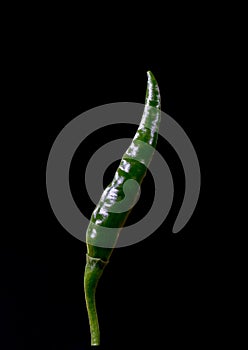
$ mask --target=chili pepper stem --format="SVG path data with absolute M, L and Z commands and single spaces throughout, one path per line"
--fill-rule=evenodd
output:
M 91 338 L 91 345 L 94 346 L 100 345 L 100 333 L 95 299 L 96 289 L 98 282 L 107 263 L 107 262 L 97 258 L 93 258 L 86 254 L 86 264 L 84 278 L 84 287 L 85 297 L 88 314 L 90 328 Z

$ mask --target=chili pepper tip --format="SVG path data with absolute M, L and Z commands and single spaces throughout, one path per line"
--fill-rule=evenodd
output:
M 148 78 L 151 77 L 149 78 L 155 79 L 155 78 L 152 72 L 150 70 L 148 71 L 147 72 Z

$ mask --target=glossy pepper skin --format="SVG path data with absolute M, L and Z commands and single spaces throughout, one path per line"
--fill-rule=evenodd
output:
M 124 225 L 129 214 L 139 195 L 139 189 L 136 185 L 141 184 L 154 153 L 157 142 L 160 119 L 160 95 L 158 85 L 152 73 L 147 71 L 148 79 L 145 106 L 142 118 L 136 133 L 129 147 L 124 154 L 122 158 L 113 180 L 104 191 L 91 217 L 89 225 L 87 229 L 86 236 L 87 247 L 86 264 L 84 278 L 84 286 L 86 303 L 89 319 L 91 335 L 91 345 L 100 345 L 100 334 L 96 308 L 95 297 L 96 288 L 99 280 L 105 267 L 108 262 L 117 240 L 121 229 Z M 125 200 L 125 183 L 130 185 L 128 194 L 129 204 L 126 211 L 116 210 L 116 206 Z M 105 232 L 104 228 L 111 228 L 111 234 Z

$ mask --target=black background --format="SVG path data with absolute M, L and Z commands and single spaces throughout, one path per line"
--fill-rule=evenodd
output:
M 205 22 L 200 18 L 176 31 L 176 24 L 168 32 L 164 30 L 158 40 L 155 33 L 143 43 L 138 38 L 122 33 L 117 39 L 98 30 L 96 36 L 90 35 L 90 26 L 68 34 L 68 27 L 59 30 L 47 16 L 45 23 L 32 35 L 30 26 L 25 32 L 28 40 L 18 37 L 15 48 L 18 58 L 10 62 L 16 73 L 13 78 L 17 95 L 16 104 L 19 109 L 15 129 L 17 144 L 13 152 L 14 166 L 14 192 L 16 217 L 10 221 L 11 243 L 2 255 L 7 259 L 6 280 L 3 284 L 3 349 L 60 349 L 73 350 L 90 348 L 90 336 L 83 292 L 83 276 L 86 248 L 85 244 L 77 240 L 62 228 L 52 212 L 47 197 L 45 183 L 46 164 L 49 152 L 54 140 L 63 127 L 75 117 L 87 110 L 106 103 L 126 101 L 144 103 L 147 70 L 151 70 L 159 83 L 162 101 L 162 109 L 179 123 L 190 138 L 196 150 L 201 167 L 202 183 L 199 201 L 193 216 L 180 233 L 174 235 L 171 231 L 182 201 L 184 188 L 183 170 L 175 152 L 165 140 L 159 137 L 158 148 L 170 167 L 175 185 L 175 196 L 171 210 L 163 225 L 150 237 L 136 245 L 115 250 L 99 284 L 97 294 L 97 302 L 101 331 L 101 349 L 142 348 L 147 345 L 155 349 L 161 347 L 173 349 L 183 345 L 198 348 L 220 342 L 222 335 L 221 325 L 225 316 L 223 297 L 220 286 L 223 278 L 222 261 L 219 255 L 219 232 L 213 229 L 214 201 L 210 190 L 212 185 L 211 172 L 213 150 L 209 141 L 213 136 L 209 118 L 215 114 L 215 89 L 218 82 L 216 75 L 220 65 L 217 49 L 220 45 Z M 80 157 L 87 158 L 91 153 L 92 140 L 78 151 L 71 173 L 71 188 L 76 201 L 81 210 L 89 216 L 93 207 L 81 187 L 77 172 L 81 165 Z M 147 208 L 153 199 L 152 179 L 149 173 L 142 188 Z M 117 138 L 133 136 L 133 129 L 117 126 L 114 132 Z M 111 166 L 105 173 L 104 182 L 105 186 L 111 179 L 116 166 Z M 104 136 L 98 135 L 95 146 L 106 143 L 107 131 Z M 146 206 L 141 206 L 139 211 L 131 213 L 133 221 Z

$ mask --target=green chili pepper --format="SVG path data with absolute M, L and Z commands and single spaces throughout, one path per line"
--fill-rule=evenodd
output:
M 100 334 L 95 299 L 96 288 L 99 280 L 114 248 L 121 229 L 124 225 L 129 214 L 138 197 L 139 191 L 139 186 L 147 172 L 147 168 L 153 156 L 157 142 L 160 119 L 160 95 L 158 85 L 152 73 L 147 71 L 148 79 L 144 112 L 139 126 L 130 146 L 124 154 L 122 158 L 113 180 L 104 191 L 91 217 L 90 221 L 86 234 L 87 249 L 84 279 L 84 287 L 86 303 L 89 320 L 91 336 L 91 345 L 100 345 Z

